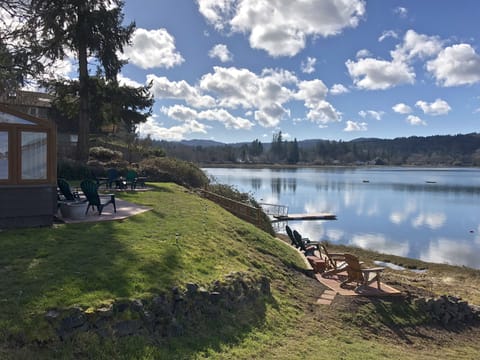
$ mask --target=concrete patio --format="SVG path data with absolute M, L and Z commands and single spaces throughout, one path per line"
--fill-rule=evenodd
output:
M 93 222 L 106 221 L 121 220 L 153 209 L 146 206 L 139 205 L 122 200 L 123 199 L 115 198 L 116 206 L 116 212 L 114 212 L 113 205 L 107 205 L 103 210 L 101 215 L 98 215 L 98 211 L 90 209 L 87 214 L 77 217 L 73 218 L 63 217 L 59 209 L 56 215 L 56 222 L 65 223 L 69 224 L 76 223 Z

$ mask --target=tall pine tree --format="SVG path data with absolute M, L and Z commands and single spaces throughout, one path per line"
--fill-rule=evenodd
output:
M 77 153 L 77 160 L 84 160 L 88 159 L 90 118 L 89 99 L 89 74 L 87 58 L 93 57 L 97 60 L 97 64 L 107 80 L 114 81 L 123 64 L 116 53 L 123 51 L 123 47 L 128 44 L 135 28 L 134 22 L 124 27 L 122 10 L 125 3 L 121 0 L 31 0 L 31 10 L 34 15 L 30 21 L 30 26 L 38 30 L 40 35 L 39 44 L 45 50 L 45 54 L 51 59 L 63 59 L 69 51 L 73 51 L 78 57 L 79 89 L 79 117 Z

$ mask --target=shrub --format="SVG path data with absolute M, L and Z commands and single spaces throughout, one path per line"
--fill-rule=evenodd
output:
M 86 165 L 82 162 L 66 159 L 64 160 L 59 160 L 57 164 L 57 177 L 62 178 L 69 180 L 78 180 L 88 178 L 91 176 L 91 169 Z
M 104 147 L 99 146 L 90 148 L 89 154 L 90 158 L 103 162 L 109 162 L 121 160 L 123 158 L 123 154 L 119 151 L 112 150 Z
M 208 178 L 202 170 L 192 163 L 185 161 L 172 158 L 159 157 L 142 160 L 139 164 L 139 172 L 143 175 L 147 177 L 149 181 L 167 181 L 174 182 L 180 185 L 195 188 L 204 187 L 208 185 Z

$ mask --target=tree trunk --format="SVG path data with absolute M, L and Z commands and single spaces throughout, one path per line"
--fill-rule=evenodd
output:
M 86 162 L 88 160 L 89 146 L 90 121 L 89 104 L 89 89 L 88 85 L 89 79 L 86 41 L 80 37 L 78 44 L 79 75 L 79 118 L 77 152 L 77 160 Z M 82 22 L 82 16 L 79 14 L 79 22 Z M 84 35 L 87 32 L 83 32 Z

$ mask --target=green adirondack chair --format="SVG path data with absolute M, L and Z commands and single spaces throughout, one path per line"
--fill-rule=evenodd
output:
M 126 183 L 126 186 L 130 185 L 131 190 L 135 190 L 137 183 L 137 181 L 138 177 L 136 171 L 132 170 L 129 170 L 126 175 L 125 179 Z
M 74 191 L 72 191 L 70 185 L 66 180 L 62 178 L 58 178 L 57 181 L 57 185 L 60 191 L 60 192 L 64 197 L 66 201 L 79 201 L 80 199 L 78 192 Z
M 88 205 L 85 214 L 87 214 L 91 206 L 93 209 L 96 207 L 100 215 L 102 214 L 103 208 L 109 204 L 112 204 L 114 208 L 114 212 L 116 212 L 115 195 L 113 194 L 109 194 L 100 196 L 98 193 L 98 186 L 95 181 L 89 180 L 83 180 L 80 185 L 82 190 L 88 201 Z

